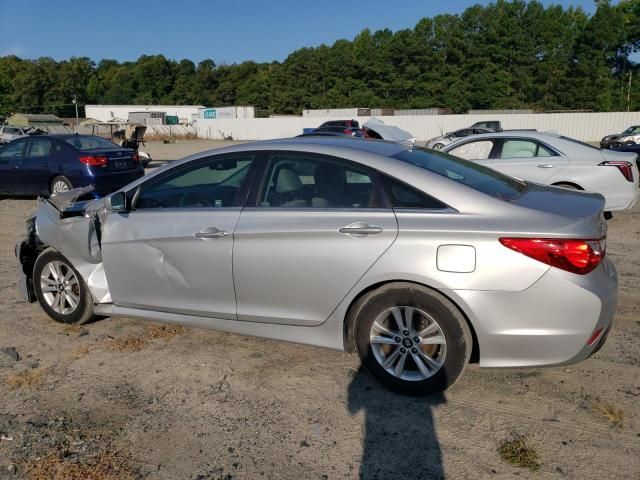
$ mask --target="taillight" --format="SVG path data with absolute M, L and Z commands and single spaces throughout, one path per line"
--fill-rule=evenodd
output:
M 356 132 L 352 132 L 352 131 L 348 129 L 344 129 L 343 132 L 344 134 L 348 135 L 352 135 Z
M 108 160 L 106 156 L 100 155 L 98 156 L 83 156 L 79 158 L 79 161 L 87 165 L 92 166 L 99 166 L 103 167 L 107 166 Z
M 509 248 L 551 266 L 573 273 L 584 275 L 595 269 L 601 262 L 605 255 L 606 245 L 605 239 L 590 240 L 562 239 L 518 238 L 499 238 L 500 243 Z
M 136 153 L 135 152 L 132 156 L 132 160 L 135 162 L 139 162 L 140 160 L 140 158 L 138 154 Z
M 633 182 L 633 176 L 632 163 L 625 161 L 605 161 L 601 163 L 600 162 L 599 166 L 609 166 L 616 167 L 629 182 Z

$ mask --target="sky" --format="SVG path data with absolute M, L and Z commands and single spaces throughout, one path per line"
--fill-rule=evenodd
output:
M 372 31 L 388 28 L 394 31 L 415 26 L 419 19 L 446 13 L 455 14 L 474 4 L 487 2 L 467 0 L 365 0 L 298 0 L 264 1 L 254 0 L 178 0 L 168 1 L 110 0 L 106 2 L 79 0 L 0 0 L 0 56 L 15 55 L 24 58 L 52 57 L 58 61 L 73 56 L 85 56 L 97 61 L 107 57 L 119 61 L 134 60 L 143 55 L 162 54 L 171 59 L 186 58 L 197 62 L 209 57 L 217 63 L 237 63 L 247 60 L 263 62 L 284 60 L 288 54 L 299 48 L 332 43 L 339 39 L 352 39 L 362 30 L 369 27 Z M 564 6 L 579 6 L 589 13 L 593 13 L 596 4 L 593 0 L 553 1 L 542 0 L 544 4 L 560 4 Z

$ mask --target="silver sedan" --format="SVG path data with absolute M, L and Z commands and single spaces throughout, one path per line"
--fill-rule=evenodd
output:
M 603 345 L 616 308 L 617 282 L 615 267 L 605 255 L 606 228 L 603 196 L 529 184 L 447 154 L 380 141 L 313 137 L 245 144 L 198 154 L 162 167 L 104 199 L 85 202 L 73 200 L 84 191 L 68 192 L 43 200 L 27 224 L 27 237 L 17 245 L 20 289 L 26 299 L 39 302 L 44 311 L 57 322 L 82 323 L 96 316 L 118 315 L 158 320 L 357 352 L 367 369 L 390 389 L 413 394 L 439 393 L 455 382 L 471 359 L 484 367 L 528 367 L 564 364 L 583 360 Z

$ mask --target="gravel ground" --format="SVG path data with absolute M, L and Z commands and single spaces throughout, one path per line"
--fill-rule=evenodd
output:
M 576 366 L 533 370 L 481 370 L 471 365 L 457 384 L 443 395 L 428 399 L 407 398 L 387 392 L 360 370 L 356 356 L 321 349 L 198 329 L 179 328 L 119 317 L 105 319 L 79 328 L 62 326 L 49 320 L 38 306 L 21 301 L 16 289 L 14 246 L 23 233 L 25 218 L 35 206 L 35 200 L 0 199 L 0 359 L 0 478 L 190 479 L 353 479 L 507 478 L 640 479 L 640 248 L 640 209 L 618 215 L 609 222 L 608 253 L 616 263 L 621 284 L 619 309 L 608 342 L 597 355 Z M 515 435 L 525 435 L 529 453 L 537 454 L 538 470 L 509 465 L 497 453 L 502 443 Z M 154 159 L 167 160 L 215 146 L 221 142 L 185 142 L 169 145 L 148 143 Z

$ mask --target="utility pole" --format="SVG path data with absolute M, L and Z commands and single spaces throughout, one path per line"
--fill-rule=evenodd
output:
M 630 109 L 630 94 L 632 78 L 632 72 L 630 69 L 629 74 L 628 90 L 627 97 L 627 110 L 629 113 Z
M 75 106 L 76 126 L 76 133 L 80 132 L 79 131 L 79 120 L 78 111 L 77 96 L 74 92 L 73 99 L 73 103 Z

